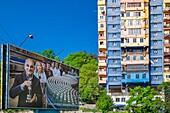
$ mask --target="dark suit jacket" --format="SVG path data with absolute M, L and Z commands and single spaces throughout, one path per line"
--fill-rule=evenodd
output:
M 26 100 L 28 92 L 28 87 L 25 87 L 24 90 L 21 90 L 20 84 L 21 85 L 26 79 L 27 81 L 26 72 L 24 72 L 20 75 L 16 75 L 14 82 L 11 88 L 10 87 L 9 96 L 12 98 L 16 98 L 14 97 L 19 96 L 18 105 L 18 107 L 37 107 L 41 108 L 42 106 L 42 93 L 40 84 L 39 79 L 37 79 L 34 75 L 32 80 L 32 84 L 31 89 L 32 87 L 31 93 L 32 97 L 35 93 L 37 97 L 37 101 L 32 103 L 27 103 Z

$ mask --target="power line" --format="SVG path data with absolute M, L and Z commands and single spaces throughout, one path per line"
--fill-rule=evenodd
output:
M 0 23 L 0 26 L 2 29 L 6 34 L 13 43 L 14 45 L 15 43 L 12 39 L 8 33 L 3 27 Z

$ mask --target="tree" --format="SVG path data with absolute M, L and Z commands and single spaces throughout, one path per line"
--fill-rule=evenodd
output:
M 80 72 L 80 94 L 81 100 L 87 103 L 94 103 L 96 102 L 98 97 L 101 94 L 99 93 L 103 90 L 99 87 L 98 82 L 98 76 L 96 72 L 97 68 L 97 66 L 92 64 L 85 64 L 81 67 Z
M 165 104 L 164 109 L 165 107 L 165 113 L 170 113 L 170 82 L 163 82 L 160 86 L 159 84 L 158 91 L 159 91 L 163 93 L 162 95 L 164 96 L 164 100 Z
M 86 51 L 82 51 L 84 52 L 78 52 L 71 54 L 67 57 L 63 59 L 63 61 L 64 63 L 69 65 L 80 69 L 84 64 L 89 64 L 87 63 L 93 64 L 97 66 L 98 65 L 97 60 L 95 55 L 91 54 L 87 54 Z
M 107 92 L 103 93 L 102 96 L 101 94 L 97 101 L 96 105 L 96 109 L 97 108 L 102 110 L 102 113 L 106 113 L 111 110 L 113 109 L 113 102 L 112 98 L 108 95 L 105 93 Z
M 140 113 L 158 113 L 163 111 L 164 105 L 163 99 L 159 96 L 158 97 L 159 93 L 157 91 L 149 86 L 145 88 L 142 88 L 138 86 L 138 87 L 133 88 L 135 89 L 130 89 L 130 93 L 129 95 L 131 96 L 129 100 L 125 103 L 127 103 L 127 107 L 126 105 L 125 109 L 131 112 Z

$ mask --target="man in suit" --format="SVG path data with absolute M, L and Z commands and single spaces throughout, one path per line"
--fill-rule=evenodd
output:
M 33 73 L 34 73 L 34 64 L 33 60 L 28 58 L 28 59 L 25 60 L 25 64 L 24 67 L 25 71 L 20 75 L 16 75 L 14 82 L 11 88 L 10 87 L 9 96 L 12 98 L 16 98 L 14 97 L 19 96 L 18 103 L 18 107 L 37 107 L 41 108 L 42 106 L 42 93 L 39 80 L 35 77 Z

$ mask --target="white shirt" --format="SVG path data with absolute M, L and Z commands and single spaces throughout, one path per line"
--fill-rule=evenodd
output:
M 54 77 L 61 76 L 60 70 L 55 68 L 53 72 Z

